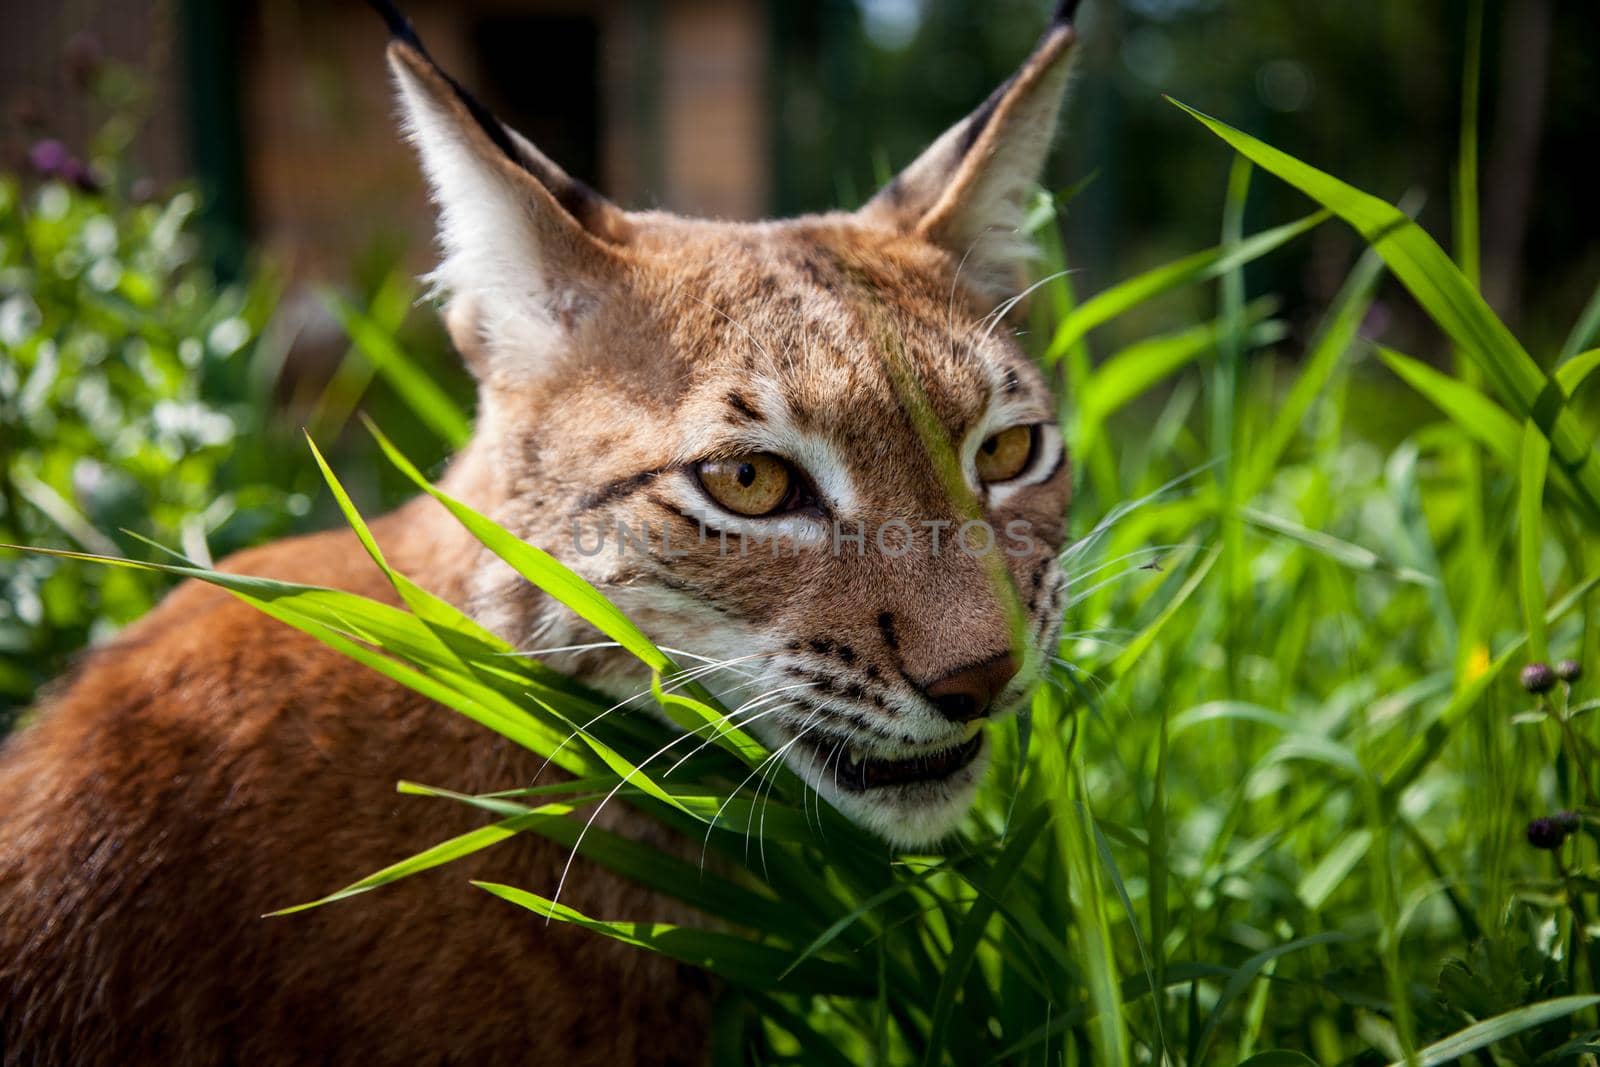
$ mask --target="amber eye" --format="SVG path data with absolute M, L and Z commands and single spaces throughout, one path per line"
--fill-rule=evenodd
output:
M 1001 431 L 988 437 L 979 447 L 976 457 L 976 467 L 980 480 L 985 483 L 1003 482 L 1017 477 L 1023 472 L 1032 456 L 1035 440 L 1035 428 L 1028 425 L 1017 425 Z
M 796 478 L 789 464 L 769 454 L 759 453 L 727 459 L 704 461 L 697 466 L 697 474 L 704 489 L 719 505 L 739 515 L 758 517 L 774 513 L 789 501 L 796 486 Z

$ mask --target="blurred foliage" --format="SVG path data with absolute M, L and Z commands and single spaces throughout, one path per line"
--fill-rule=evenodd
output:
M 235 287 L 215 285 L 188 230 L 197 199 L 186 190 L 160 201 L 132 202 L 94 187 L 105 179 L 83 179 L 84 189 L 54 177 L 29 192 L 13 177 L 0 182 L 0 541 L 148 556 L 142 537 L 178 547 L 202 561 L 283 532 L 308 501 L 290 490 L 268 434 L 271 377 L 261 340 L 277 294 L 270 278 Z M 0 564 L 0 703 L 26 699 L 34 687 L 62 669 L 68 653 L 145 612 L 165 586 L 148 575 L 13 556 Z
M 327 524 L 337 509 L 308 495 L 322 483 L 300 436 L 304 427 L 350 469 L 352 493 L 370 507 L 393 503 L 405 493 L 402 480 L 375 462 L 368 435 L 344 433 L 355 410 L 371 410 L 417 456 L 436 464 L 447 445 L 388 379 L 433 374 L 450 382 L 447 395 L 459 402 L 471 391 L 432 314 L 413 314 L 418 289 L 396 263 L 400 249 L 375 247 L 351 264 L 353 295 L 290 296 L 272 268 L 251 262 L 236 280 L 224 280 L 213 267 L 215 250 L 199 238 L 201 203 L 190 185 L 160 192 L 137 168 L 138 130 L 150 97 L 135 71 L 94 57 L 78 79 L 98 127 L 83 153 L 48 137 L 31 145 L 27 175 L 0 175 L 0 543 L 113 553 L 143 560 L 170 559 L 174 550 L 202 564 L 288 532 Z M 64 671 L 72 654 L 142 615 L 172 583 L 165 575 L 88 566 L 0 549 L 0 734 L 40 685 Z M 356 315 L 377 315 L 403 353 L 380 372 L 358 346 L 349 344 L 327 306 L 347 302 Z
M 446 379 L 434 407 L 457 405 L 456 428 L 467 383 L 431 314 L 413 314 L 418 289 L 382 249 L 356 272 L 356 302 L 334 293 L 284 302 L 277 277 L 257 267 L 236 283 L 219 284 L 193 231 L 198 199 L 187 187 L 159 200 L 131 200 L 109 155 L 90 170 L 49 166 L 63 158 L 49 142 L 34 158 L 56 172 L 35 184 L 0 175 L 0 542 L 111 553 L 141 559 L 171 558 L 157 544 L 204 563 L 293 530 L 325 526 L 335 511 L 307 494 L 321 482 L 300 438 L 304 428 L 352 470 L 351 491 L 367 506 L 387 506 L 405 495 L 403 480 L 374 461 L 368 436 L 344 433 L 354 412 L 367 409 L 385 421 L 414 454 L 435 465 L 451 443 L 407 390 L 418 377 Z M 71 654 L 143 614 L 171 583 L 163 575 L 95 567 L 0 550 L 0 727 L 8 708 L 27 703 L 38 686 L 63 671 Z M 389 349 L 375 353 L 340 340 L 328 306 L 362 322 L 381 321 Z M 291 367 L 292 352 L 320 330 L 333 366 Z

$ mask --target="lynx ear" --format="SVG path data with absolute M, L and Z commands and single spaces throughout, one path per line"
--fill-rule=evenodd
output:
M 860 209 L 861 216 L 876 224 L 919 234 L 964 259 L 961 277 L 980 290 L 995 295 L 1014 287 L 1023 266 L 1034 250 L 1020 229 L 1029 195 L 1042 170 L 1054 133 L 1068 75 L 1069 57 L 1076 34 L 1071 20 L 1078 0 L 1061 0 L 1042 39 L 1018 71 L 964 119 L 949 129 Z
M 432 60 L 407 20 L 390 3 L 372 3 L 387 19 L 393 36 L 387 51 L 407 135 L 417 149 L 438 210 L 442 259 L 431 280 L 452 305 L 446 319 L 458 346 L 471 363 L 498 348 L 540 346 L 555 340 L 549 331 L 567 327 L 615 266 L 613 248 L 628 241 L 629 223 L 624 213 L 580 181 L 570 177 L 522 137 L 502 124 Z

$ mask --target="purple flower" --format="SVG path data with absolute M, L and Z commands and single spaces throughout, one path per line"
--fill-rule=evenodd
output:
M 37 142 L 29 149 L 29 162 L 39 174 L 48 177 L 55 177 L 60 175 L 64 167 L 72 161 L 71 154 L 63 143 L 57 140 L 49 139 Z
M 1533 694 L 1543 694 L 1553 688 L 1556 682 L 1556 674 L 1546 662 L 1533 662 L 1523 668 L 1520 674 L 1520 683 L 1525 690 Z
M 1568 683 L 1574 683 L 1582 677 L 1582 665 L 1575 660 L 1567 659 L 1559 662 L 1555 667 L 1555 673 L 1562 680 Z

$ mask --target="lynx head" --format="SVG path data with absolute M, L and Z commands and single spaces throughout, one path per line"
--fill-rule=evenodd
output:
M 489 114 L 433 63 L 401 18 L 388 54 L 406 122 L 439 208 L 442 259 L 434 277 L 453 338 L 480 382 L 477 435 L 449 476 L 459 493 L 587 577 L 664 647 L 726 663 L 703 679 L 743 724 L 843 812 L 903 846 L 931 844 L 966 813 L 985 764 L 983 724 L 1014 709 L 1038 677 L 1057 638 L 1064 581 L 1058 562 L 1071 477 L 1049 390 L 1004 323 L 1028 250 L 1017 229 L 1054 132 L 1074 34 L 1065 2 L 1021 69 L 859 210 L 747 225 L 620 210 L 569 175 Z M 489 556 L 470 580 L 470 607 L 489 626 L 527 649 L 585 644 L 595 633 Z M 644 684 L 622 652 L 573 652 L 561 665 L 627 697 Z

